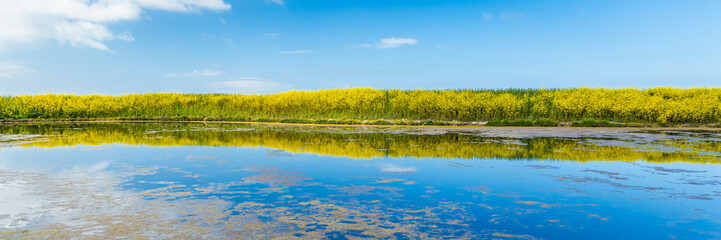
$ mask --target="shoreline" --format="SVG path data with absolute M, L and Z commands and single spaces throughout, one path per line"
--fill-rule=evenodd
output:
M 554 129 L 606 129 L 629 130 L 637 129 L 650 130 L 658 129 L 661 130 L 672 130 L 676 129 L 683 130 L 721 130 L 720 125 L 708 125 L 698 124 L 701 126 L 683 126 L 683 124 L 670 126 L 661 126 L 649 124 L 642 126 L 636 125 L 607 127 L 605 126 L 594 127 L 584 126 L 573 126 L 567 124 L 556 126 L 487 126 L 484 124 L 474 124 L 471 122 L 459 122 L 463 124 L 416 125 L 400 124 L 348 124 L 318 123 L 295 123 L 273 122 L 241 121 L 212 121 L 184 120 L 123 120 L 106 119 L 102 120 L 0 120 L 0 126 L 7 125 L 46 124 L 81 123 L 180 123 L 189 124 L 193 123 L 198 124 L 238 124 L 261 125 L 296 126 L 344 127 L 387 127 L 432 129 L 435 128 L 448 130 L 455 129 Z

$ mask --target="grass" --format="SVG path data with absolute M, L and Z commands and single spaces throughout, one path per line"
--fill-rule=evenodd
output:
M 601 120 L 602 121 L 591 119 L 583 119 L 585 120 L 573 122 L 571 126 L 574 127 L 624 127 L 625 125 L 626 124 L 618 123 L 612 123 L 607 121 Z
M 486 126 L 542 126 L 544 127 L 559 126 L 559 123 L 555 121 L 548 119 L 538 119 L 533 121 L 529 120 L 514 120 L 516 121 L 510 120 L 500 120 L 491 121 L 486 124 Z

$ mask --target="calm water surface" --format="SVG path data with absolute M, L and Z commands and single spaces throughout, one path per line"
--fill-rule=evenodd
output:
M 310 239 L 708 239 L 721 239 L 721 131 L 671 130 L 539 128 L 404 128 L 332 127 L 214 124 L 49 124 L 0 126 L 0 239 L 133 238 L 167 239 L 228 238 L 255 239 L 289 238 Z

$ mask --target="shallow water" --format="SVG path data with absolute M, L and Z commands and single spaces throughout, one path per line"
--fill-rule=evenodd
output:
M 480 238 L 513 239 L 720 239 L 721 233 L 721 131 L 673 130 L 539 128 L 412 128 L 328 127 L 216 124 L 50 124 L 48 125 L 0 125 L 0 238 L 38 239 L 119 237 L 163 239 L 220 238 L 264 239 L 268 238 L 335 239 L 379 238 L 399 239 Z

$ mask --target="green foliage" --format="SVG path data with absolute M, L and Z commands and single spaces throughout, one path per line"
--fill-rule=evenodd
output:
M 513 121 L 505 120 L 494 120 L 496 121 L 491 121 L 486 124 L 485 126 L 534 126 L 534 122 L 529 120 L 517 120 Z
M 351 120 L 334 120 L 322 119 L 318 119 L 311 122 L 314 124 L 342 124 L 346 125 L 359 124 L 358 122 Z
M 394 125 L 393 123 L 383 120 L 378 120 L 372 123 L 374 125 Z
M 310 120 L 294 119 L 283 119 L 277 122 L 284 123 L 301 123 L 305 124 L 312 123 L 314 122 Z
M 528 120 L 516 120 L 512 121 L 506 120 L 496 120 L 488 122 L 485 126 L 541 126 L 545 127 L 558 126 L 559 124 L 558 122 L 548 119 L 538 119 L 534 121 Z
M 621 127 L 625 126 L 623 124 L 615 123 L 611 123 L 607 121 L 603 120 L 600 121 L 592 119 L 585 119 L 581 121 L 573 122 L 572 125 L 574 127 Z
M 559 124 L 558 122 L 548 119 L 538 119 L 533 122 L 533 126 L 541 126 L 545 127 L 558 126 Z

